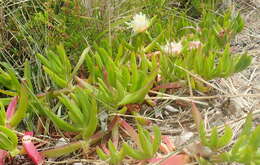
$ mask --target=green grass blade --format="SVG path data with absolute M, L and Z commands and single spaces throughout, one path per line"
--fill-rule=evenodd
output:
M 154 126 L 153 128 L 154 132 L 154 138 L 152 146 L 153 144 L 153 154 L 155 154 L 158 150 L 161 144 L 161 134 L 160 130 L 158 126 Z

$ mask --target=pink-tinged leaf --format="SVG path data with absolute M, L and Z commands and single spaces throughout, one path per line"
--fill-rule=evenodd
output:
M 136 138 L 138 137 L 138 135 L 134 128 L 128 124 L 125 120 L 121 119 L 120 121 L 120 125 L 126 130 L 130 137 L 132 137 L 136 142 Z
M 42 165 L 44 162 L 42 155 L 38 152 L 35 146 L 31 140 L 32 138 L 33 133 L 31 132 L 26 132 L 22 139 L 22 143 L 25 150 L 28 155 L 32 160 L 35 165 Z
M 25 132 L 24 135 L 33 136 L 33 132 L 29 131 L 31 132 Z
M 102 142 L 101 147 L 106 154 L 109 155 L 110 153 L 110 152 L 104 143 L 103 144 Z
M 120 122 L 119 122 L 121 126 L 125 129 L 126 133 L 138 144 L 139 144 L 138 135 L 134 128 L 127 123 L 126 121 L 121 118 L 120 117 Z
M 138 134 L 133 127 L 129 125 L 126 121 L 121 118 L 120 117 L 119 123 L 124 129 L 125 132 L 131 137 L 134 142 L 135 140 L 135 142 L 139 148 L 141 148 L 141 144 L 138 137 Z
M 155 163 L 159 163 L 161 165 L 184 165 L 188 163 L 189 162 L 189 158 L 188 155 L 182 154 L 178 154 L 180 155 L 173 155 L 167 158 L 168 159 L 160 158 L 154 158 L 149 160 L 149 163 L 153 164 Z
M 172 141 L 169 136 L 162 136 L 162 140 L 164 144 L 165 143 L 170 151 L 174 151 L 176 149 L 173 143 L 172 142 Z
M 170 164 L 179 165 L 184 165 L 188 163 L 189 162 L 189 158 L 188 155 L 182 154 L 178 154 L 180 155 L 173 155 L 171 156 L 160 164 L 163 165 L 172 165 Z
M 16 107 L 18 99 L 18 97 L 16 96 L 14 97 L 13 98 L 8 106 L 6 114 L 7 120 L 10 120 L 14 114 L 15 112 Z
M 163 143 L 161 143 L 159 148 L 161 152 L 163 152 L 165 154 L 169 154 L 171 151 L 167 145 Z M 154 140 L 154 136 L 151 136 L 152 140 Z M 162 142 L 165 142 L 163 141 L 164 139 L 163 140 L 164 137 L 163 135 L 162 137 Z
M 0 165 L 4 165 L 5 164 L 4 160 L 5 162 L 5 158 L 8 154 L 8 152 L 4 150 L 1 150 L 0 148 Z
M 192 104 L 192 110 L 191 108 L 192 116 L 193 118 L 197 129 L 199 132 L 200 124 L 202 121 L 202 116 L 199 110 L 194 102 L 190 103 Z
M 149 158 L 149 163 L 152 164 L 154 164 L 162 160 L 162 158 L 151 158 L 150 160 Z
M 160 148 L 159 146 L 160 151 L 164 153 L 165 154 L 171 153 L 170 152 L 170 151 L 168 147 L 167 148 L 166 144 L 161 143 Z

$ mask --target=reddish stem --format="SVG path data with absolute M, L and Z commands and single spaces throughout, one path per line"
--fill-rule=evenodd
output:
M 110 153 L 110 152 L 104 143 L 103 144 L 102 142 L 101 147 L 106 154 L 109 155 Z

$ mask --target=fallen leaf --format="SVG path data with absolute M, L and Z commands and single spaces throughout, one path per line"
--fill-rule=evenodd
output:
M 188 163 L 189 161 L 189 156 L 185 154 L 180 154 L 176 155 L 173 155 L 165 159 L 166 158 L 156 158 L 150 159 L 149 163 L 153 164 L 158 163 L 160 164 L 158 165 L 184 165 Z
M 195 103 L 192 102 L 191 105 L 192 103 L 192 110 L 191 108 L 192 114 L 192 116 L 194 121 L 196 125 L 197 130 L 199 131 L 200 127 L 200 123 L 202 122 L 202 116 Z

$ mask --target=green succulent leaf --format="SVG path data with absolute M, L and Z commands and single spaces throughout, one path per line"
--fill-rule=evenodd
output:
M 62 78 L 49 69 L 47 67 L 43 66 L 44 71 L 45 71 L 56 84 L 57 85 L 60 87 L 66 87 L 67 85 L 67 81 Z
M 8 137 L 7 135 L 1 132 L 0 133 L 0 149 L 7 150 L 5 151 L 9 151 L 13 150 L 13 146 L 14 147 L 12 142 Z
M 29 100 L 28 91 L 26 87 L 25 88 L 25 84 L 23 84 L 20 90 L 20 95 L 19 100 L 18 107 L 14 115 L 11 119 L 10 122 L 11 127 L 15 127 L 23 120 L 26 115 L 26 113 L 28 105 Z
M 15 133 L 11 130 L 3 126 L 0 126 L 0 149 L 9 150 L 7 151 L 12 151 L 16 149 L 18 143 L 18 139 Z
M 148 83 L 143 87 L 135 92 L 129 94 L 124 97 L 118 104 L 120 107 L 120 105 L 124 105 L 132 103 L 138 103 L 142 102 L 152 86 L 152 85 L 157 74 L 157 70 L 154 70 L 149 76 L 147 79 L 147 81 Z
M 104 161 L 110 158 L 109 157 L 109 156 L 104 153 L 99 147 L 97 147 L 96 152 L 100 159 Z
M 235 66 L 235 72 L 240 72 L 247 68 L 251 63 L 252 61 L 252 57 L 245 54 L 241 56 Z
M 31 91 L 32 89 L 33 91 L 33 86 L 31 80 L 32 76 L 31 78 L 31 69 L 30 64 L 28 60 L 26 60 L 24 64 L 24 77 L 26 81 L 26 83 Z
M 39 59 L 42 64 L 49 68 L 50 67 L 48 59 L 46 58 L 42 55 L 38 53 L 36 55 L 38 59 Z
M 231 161 L 235 161 L 236 160 L 240 157 L 239 152 L 240 149 L 243 148 L 243 147 L 246 143 L 246 141 L 248 137 L 245 135 L 241 136 L 236 140 L 236 141 L 231 150 Z
M 79 132 L 80 129 L 76 127 L 73 126 L 67 122 L 63 120 L 52 112 L 51 110 L 47 109 L 45 109 L 45 112 L 46 114 L 52 121 L 57 127 L 65 131 L 78 132 Z
M 71 80 L 77 73 L 77 72 L 82 64 L 83 64 L 87 55 L 90 50 L 90 47 L 89 47 L 85 49 L 81 55 L 80 58 L 78 62 L 74 68 L 71 76 Z
M 0 101 L 0 127 L 1 125 L 4 126 L 5 125 L 6 119 L 6 115 L 4 106 Z
M 217 128 L 215 127 L 211 130 L 211 134 L 209 142 L 209 147 L 212 149 L 217 149 L 218 139 L 218 135 Z
M 68 109 L 70 114 L 71 114 L 71 118 L 74 123 L 78 125 L 79 125 L 83 126 L 82 125 L 84 122 L 83 115 L 80 109 L 74 101 L 69 99 L 69 97 L 63 94 L 62 94 L 60 98 L 59 96 L 59 99 L 66 107 Z
M 253 123 L 253 117 L 251 112 L 250 115 L 249 113 L 243 126 L 243 128 L 241 133 L 241 137 L 243 135 L 250 135 L 251 129 L 252 131 Z
M 155 154 L 158 150 L 161 144 L 161 134 L 160 130 L 158 126 L 154 126 L 153 128 L 154 134 L 154 138 L 152 146 L 153 144 L 153 153 Z
M 66 131 L 74 132 L 78 132 L 81 130 L 78 128 L 73 126 L 69 123 L 65 121 L 58 116 L 47 107 L 45 106 L 41 103 L 40 104 L 38 100 L 36 103 L 36 105 L 40 112 L 48 117 L 58 128 L 63 130 Z M 34 104 L 33 107 L 35 107 Z
M 259 138 L 260 132 L 260 126 L 258 125 L 254 130 L 251 135 L 251 136 L 249 140 L 249 145 L 252 146 L 252 151 L 256 152 L 259 148 L 260 146 L 260 142 Z
M 62 46 L 61 44 L 57 46 L 57 51 L 59 55 L 61 61 L 65 69 L 66 74 L 67 73 L 71 73 L 72 68 L 71 65 L 70 61 L 67 55 L 66 54 L 63 44 Z
M 231 140 L 233 135 L 233 131 L 232 130 L 229 126 L 225 126 L 224 134 L 218 139 L 218 141 L 217 148 L 221 148 L 227 145 Z
M 91 105 L 93 106 L 89 106 L 92 108 L 88 110 L 91 112 L 89 112 L 90 116 L 89 117 L 89 121 L 88 126 L 87 126 L 85 131 L 83 132 L 83 136 L 84 138 L 88 138 L 93 135 L 96 130 L 98 124 L 97 109 L 96 101 L 93 98 L 91 101 Z
M 201 122 L 199 132 L 200 139 L 203 145 L 208 146 L 209 144 L 209 143 L 206 136 L 206 132 L 203 122 Z
M 0 78 L 2 77 L 3 79 L 1 82 L 8 88 L 12 90 L 16 90 L 14 91 L 19 92 L 20 88 L 20 83 L 18 79 L 17 78 L 16 73 L 13 67 L 7 63 L 1 62 L 0 63 L 7 71 L 8 72 L 4 72 L 0 67 L 0 71 L 2 75 Z
M 148 158 L 141 152 L 133 149 L 132 149 L 128 144 L 124 143 L 123 146 L 124 149 L 127 155 L 133 158 L 139 160 L 143 160 Z
M 149 157 L 152 157 L 153 155 L 153 148 L 150 140 L 146 137 L 144 133 L 144 129 L 139 125 L 138 126 L 138 132 L 140 143 L 142 148 L 141 149 L 143 150 L 144 154 L 145 154 Z

